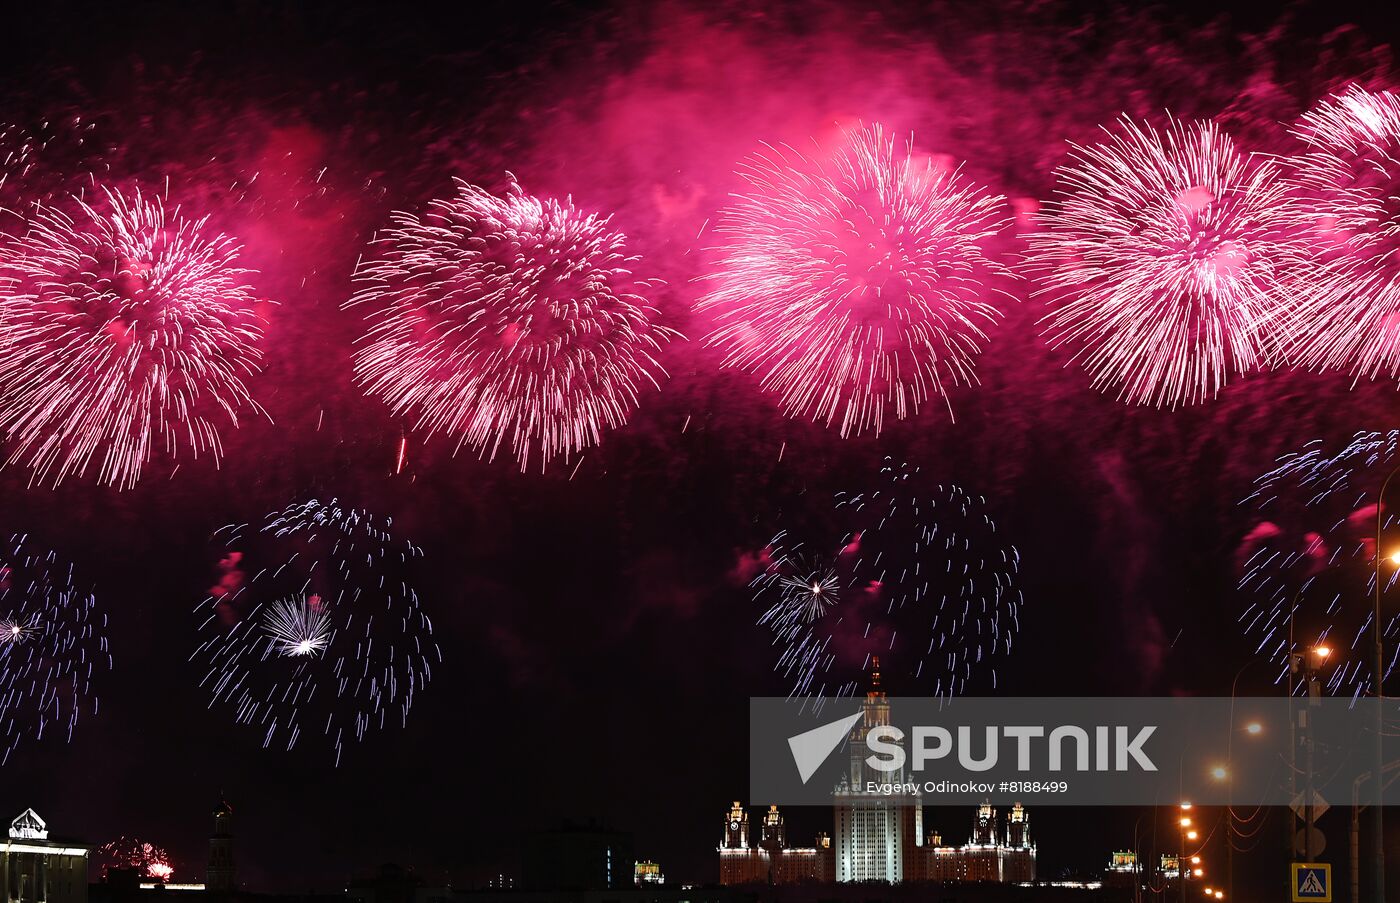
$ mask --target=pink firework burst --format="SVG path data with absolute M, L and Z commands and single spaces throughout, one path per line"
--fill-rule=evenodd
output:
M 1289 222 L 1288 194 L 1276 163 L 1247 156 L 1212 123 L 1173 124 L 1161 131 L 1124 119 L 1104 143 L 1072 147 L 1070 162 L 1059 169 L 1060 195 L 1043 216 L 1043 230 L 1030 238 L 1030 267 L 1041 275 L 1053 308 L 1043 321 L 1052 346 L 1070 346 L 1098 389 L 1116 389 L 1120 401 L 1172 408 L 1213 398 L 1231 376 L 1275 361 L 1279 348 L 1276 318 L 1285 305 L 1283 288 L 1288 268 L 1302 260 L 1306 249 Z
M 506 443 L 524 471 L 534 454 L 542 465 L 601 442 L 602 432 L 622 426 L 637 407 L 641 391 L 665 375 L 657 359 L 663 344 L 680 334 L 656 322 L 657 312 L 644 298 L 654 283 L 634 277 L 623 234 L 611 228 L 607 219 L 579 211 L 572 203 L 531 197 L 513 182 L 502 198 L 458 179 L 455 196 L 432 202 L 425 214 L 396 213 L 392 227 L 376 239 L 374 256 L 356 270 L 358 289 L 349 305 L 372 305 L 374 318 L 355 360 L 359 382 L 428 434 L 445 433 L 489 459 Z
M 139 877 L 168 883 L 173 876 L 174 870 L 167 852 L 161 847 L 136 839 L 123 836 L 102 846 L 96 853 L 104 879 L 114 870 L 125 869 L 134 870 Z
M 1329 97 L 1301 117 L 1293 132 L 1307 147 L 1292 159 L 1288 177 L 1297 199 L 1294 212 L 1299 229 L 1312 239 L 1317 259 L 1298 282 L 1301 301 L 1288 320 L 1298 362 L 1308 367 L 1349 371 L 1356 376 L 1374 377 L 1383 372 L 1400 379 L 1400 96 L 1388 91 L 1372 92 L 1353 86 Z
M 988 278 L 1009 273 L 988 256 L 988 242 L 1008 224 L 1002 197 L 989 196 L 954 170 L 912 151 L 912 140 L 900 150 L 878 125 L 846 133 L 841 144 L 828 153 L 805 154 L 784 146 L 746 160 L 738 172 L 750 187 L 722 212 L 716 230 L 724 239 L 712 277 L 714 287 L 697 305 L 714 313 L 718 324 L 706 341 L 725 350 L 724 365 L 756 373 L 765 389 L 778 393 L 789 416 L 807 417 L 838 427 L 843 436 L 881 429 L 887 413 L 904 420 L 932 397 L 947 403 L 947 387 L 976 383 L 974 360 L 1001 313 L 989 300 Z
M 0 246 L 0 318 L 5 330 L 0 346 L 0 425 L 8 445 L 7 461 L 32 467 L 36 482 L 53 483 L 94 470 L 100 482 L 126 487 L 134 485 L 159 448 L 173 459 L 183 450 L 222 457 L 220 427 L 237 427 L 241 410 L 258 410 L 244 381 L 259 369 L 262 326 L 247 271 L 237 265 L 239 245 L 207 228 L 206 219 L 190 221 L 156 197 L 107 191 L 92 204 L 75 198 L 69 213 L 50 206 L 37 210 L 22 235 Z

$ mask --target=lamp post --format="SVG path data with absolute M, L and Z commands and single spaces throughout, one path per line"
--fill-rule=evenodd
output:
M 1374 551 L 1375 585 L 1373 620 L 1374 692 L 1376 699 L 1374 733 L 1374 774 L 1377 788 L 1376 803 L 1372 806 L 1373 858 L 1372 871 L 1375 903 L 1385 903 L 1385 855 L 1383 807 L 1380 803 L 1380 791 L 1384 768 L 1383 735 L 1384 731 L 1383 708 L 1383 683 L 1385 672 L 1383 640 L 1382 605 L 1383 582 L 1381 570 L 1385 496 L 1392 479 L 1400 472 L 1400 466 L 1396 466 L 1387 476 L 1377 497 L 1376 528 L 1376 543 Z
M 1227 856 L 1226 869 L 1226 891 L 1229 898 L 1234 900 L 1233 865 L 1235 840 L 1233 804 L 1233 780 L 1227 786 L 1226 825 Z M 1233 770 L 1233 738 L 1236 732 L 1235 723 L 1235 702 L 1237 697 L 1238 683 L 1244 672 L 1262 659 L 1255 658 L 1248 662 L 1238 670 L 1232 682 L 1230 712 L 1227 739 L 1226 769 Z M 1256 721 L 1252 721 L 1243 729 L 1251 736 L 1257 736 L 1263 732 L 1263 725 Z

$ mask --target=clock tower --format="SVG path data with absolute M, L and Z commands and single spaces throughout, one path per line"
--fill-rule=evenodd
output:
M 748 842 L 749 828 L 748 813 L 739 801 L 734 801 L 730 811 L 726 818 L 724 837 L 721 848 L 732 849 L 746 849 L 750 846 Z

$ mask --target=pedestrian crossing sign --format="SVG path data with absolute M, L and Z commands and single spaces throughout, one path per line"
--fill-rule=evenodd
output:
M 1329 864 L 1313 863 L 1291 863 L 1292 877 L 1292 902 L 1299 903 L 1310 901 L 1314 903 L 1331 903 L 1332 899 Z

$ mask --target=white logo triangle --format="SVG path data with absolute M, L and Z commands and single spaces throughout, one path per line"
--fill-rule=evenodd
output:
M 804 786 L 809 779 L 846 737 L 850 730 L 863 716 L 863 711 L 789 738 L 788 743 Z

